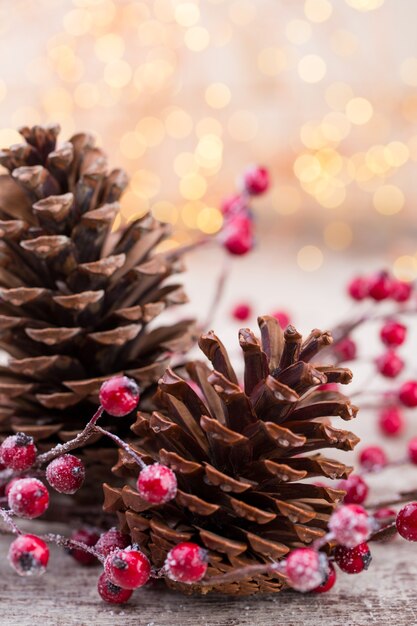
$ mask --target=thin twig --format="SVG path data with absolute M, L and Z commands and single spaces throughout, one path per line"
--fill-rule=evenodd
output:
M 139 455 L 134 452 L 129 445 L 116 435 L 104 429 L 99 426 L 95 426 L 95 430 L 106 436 L 110 438 L 129 455 L 130 455 L 133 460 L 143 469 L 147 466 L 145 462 L 141 459 Z

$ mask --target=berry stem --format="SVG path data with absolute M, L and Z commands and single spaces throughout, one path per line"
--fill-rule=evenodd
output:
M 22 532 L 13 521 L 11 512 L 2 508 L 0 508 L 0 516 L 5 523 L 13 534 L 19 535 L 23 533 Z
M 234 570 L 218 576 L 214 576 L 200 582 L 201 586 L 211 586 L 214 584 L 219 584 L 237 581 L 252 577 L 254 575 L 261 573 L 279 573 L 283 574 L 285 569 L 285 561 L 278 562 L 274 562 L 262 564 L 251 565 L 240 568 Z
M 216 283 L 216 287 L 213 295 L 211 303 L 209 307 L 207 316 L 203 324 L 203 331 L 205 331 L 211 327 L 220 303 L 221 303 L 227 281 L 230 275 L 231 270 L 232 266 L 231 261 L 229 256 L 226 256 L 224 259 L 222 268 L 220 274 L 217 279 Z
M 366 506 L 367 509 L 373 509 L 388 508 L 392 506 L 413 500 L 417 499 L 417 489 L 406 492 L 400 492 L 400 494 L 391 498 L 391 499 L 368 504 Z
M 39 467 L 46 463 L 47 463 L 60 456 L 84 445 L 89 440 L 91 436 L 96 430 L 96 423 L 102 415 L 104 410 L 102 406 L 100 406 L 83 430 L 73 439 L 63 444 L 59 444 L 47 452 L 38 456 L 35 467 Z
M 62 546 L 69 549 L 79 549 L 91 554 L 95 557 L 103 564 L 105 559 L 101 553 L 97 551 L 94 547 L 86 545 L 85 543 L 71 539 L 69 539 L 61 535 L 52 533 L 45 534 L 41 537 L 45 542 L 50 543 L 54 543 L 57 545 Z
M 129 445 L 116 435 L 104 429 L 99 426 L 95 426 L 95 431 L 99 432 L 104 435 L 110 438 L 120 447 L 143 469 L 147 466 L 141 458 L 131 449 Z

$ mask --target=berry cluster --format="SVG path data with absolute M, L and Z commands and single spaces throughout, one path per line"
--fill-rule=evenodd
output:
M 253 216 L 251 211 L 250 204 L 252 197 L 261 195 L 267 191 L 269 187 L 269 174 L 266 168 L 258 166 L 252 166 L 245 171 L 242 180 L 241 191 L 238 193 L 225 199 L 221 205 L 221 209 L 224 219 L 224 226 L 221 235 L 221 240 L 226 250 L 231 254 L 241 256 L 249 252 L 254 247 L 254 233 Z

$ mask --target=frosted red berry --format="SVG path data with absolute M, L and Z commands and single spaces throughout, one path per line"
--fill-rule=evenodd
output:
M 373 517 L 379 521 L 388 520 L 396 517 L 396 512 L 394 509 L 388 508 L 380 508 L 373 513 Z
M 245 198 L 240 194 L 236 194 L 224 199 L 221 205 L 221 211 L 225 217 L 229 218 L 233 216 L 246 210 L 247 208 L 247 202 Z
M 352 548 L 341 546 L 336 546 L 334 554 L 335 561 L 341 570 L 349 574 L 356 574 L 368 569 L 372 559 L 371 553 L 366 542 Z
M 283 330 L 290 324 L 291 320 L 290 316 L 286 312 L 281 310 L 277 310 L 272 313 L 272 317 L 274 317 L 278 322 L 280 326 Z
M 369 287 L 367 278 L 362 277 L 355 277 L 348 285 L 348 293 L 353 299 L 357 301 L 361 301 L 368 296 L 368 289 Z
M 347 361 L 355 359 L 357 354 L 357 347 L 355 342 L 351 338 L 347 337 L 334 344 L 334 350 L 341 361 Z
M 54 489 L 60 493 L 68 494 L 72 494 L 79 490 L 83 483 L 85 478 L 85 470 L 84 465 L 80 459 L 70 454 L 66 454 L 53 460 L 46 468 L 46 477 L 48 482 Z
M 368 293 L 370 297 L 376 301 L 381 301 L 386 299 L 391 296 L 392 290 L 392 280 L 386 272 L 382 272 L 369 279 L 368 289 Z
M 36 536 L 31 534 L 19 535 L 11 544 L 9 548 L 8 557 L 9 563 L 18 574 L 22 576 L 40 576 L 45 572 L 49 559 L 49 549 L 47 545 L 43 540 Z
M 402 414 L 400 410 L 396 407 L 389 407 L 381 411 L 379 415 L 378 420 L 379 427 L 382 433 L 387 436 L 392 437 L 398 436 L 403 431 L 404 427 L 404 419 Z
M 407 334 L 407 327 L 399 322 L 393 321 L 389 321 L 383 325 L 380 331 L 380 336 L 382 341 L 386 346 L 391 347 L 397 347 L 403 344 L 406 338 Z
M 401 385 L 398 396 L 401 403 L 406 407 L 413 408 L 417 406 L 417 381 L 412 380 L 406 382 Z
M 245 303 L 242 303 L 235 306 L 232 311 L 232 317 L 237 320 L 240 321 L 245 321 L 249 319 L 252 313 L 252 309 L 250 305 Z
M 107 557 L 104 564 L 105 572 L 109 580 L 114 584 L 125 589 L 134 589 L 142 586 L 148 581 L 151 571 L 150 563 L 146 556 L 140 551 L 133 549 L 113 550 Z
M 412 291 L 412 284 L 408 282 L 400 281 L 393 281 L 392 284 L 391 298 L 398 302 L 404 302 L 408 301 L 411 295 Z
M 81 528 L 72 532 L 70 539 L 90 547 L 95 547 L 99 539 L 99 534 L 94 529 L 86 528 Z M 70 556 L 83 566 L 89 566 L 97 564 L 97 560 L 94 555 L 80 548 L 69 548 L 67 551 Z
M 250 166 L 244 173 L 243 179 L 244 187 L 248 194 L 253 195 L 259 195 L 266 192 L 269 187 L 269 174 L 268 170 L 264 167 L 256 166 Z
M 413 542 L 417 541 L 417 502 L 411 502 L 407 504 L 398 512 L 396 520 L 396 526 L 399 534 L 405 539 Z
M 106 412 L 113 416 L 118 417 L 124 416 L 132 412 L 137 406 L 139 399 L 139 388 L 134 380 L 125 376 L 116 376 L 103 383 L 100 390 L 99 396 L 100 402 Z
M 14 484 L 21 478 L 17 477 L 14 477 L 5 485 L 4 495 L 8 498 L 9 493 Z
M 244 255 L 252 249 L 254 244 L 253 229 L 252 222 L 248 216 L 238 215 L 233 217 L 225 227 L 223 243 L 229 253 L 239 256 Z
M 394 378 L 398 376 L 403 369 L 405 364 L 402 358 L 397 355 L 395 351 L 389 349 L 386 353 L 380 356 L 376 359 L 376 363 L 379 373 L 384 376 L 390 378 Z
M 143 499 L 152 504 L 163 504 L 175 498 L 177 491 L 177 480 L 174 472 L 166 466 L 158 463 L 155 463 L 142 469 L 138 476 L 137 487 L 139 494 Z
M 408 457 L 410 462 L 417 465 L 417 437 L 413 437 L 408 443 Z
M 360 505 L 348 504 L 336 509 L 331 516 L 328 525 L 330 530 L 338 543 L 344 546 L 352 548 L 367 540 L 371 530 L 371 522 L 366 511 Z
M 296 590 L 302 592 L 311 591 L 321 585 L 326 578 L 328 571 L 328 564 L 327 557 L 323 554 L 309 548 L 299 548 L 292 551 L 286 559 L 285 568 L 285 572 L 290 586 Z
M 123 604 L 127 602 L 130 598 L 133 592 L 131 589 L 124 589 L 112 583 L 108 578 L 104 571 L 100 577 L 98 581 L 97 589 L 100 596 L 102 600 L 110 604 Z
M 336 572 L 334 567 L 332 563 L 329 563 L 329 570 L 327 576 L 321 585 L 312 590 L 314 594 L 315 593 L 325 593 L 331 590 L 335 584 L 336 580 Z
M 165 561 L 165 568 L 169 578 L 175 581 L 189 584 L 198 582 L 205 576 L 208 565 L 208 556 L 207 551 L 196 544 L 189 542 L 185 542 L 179 544 L 170 550 Z
M 21 432 L 17 433 L 17 434 L 7 437 L 0 446 L 0 458 L 4 466 L 15 471 L 24 471 L 30 468 L 34 463 L 36 459 L 36 448 L 33 441 L 33 438 Z
M 39 517 L 47 510 L 49 503 L 49 494 L 47 489 L 41 481 L 35 478 L 23 478 L 16 481 L 12 486 L 8 495 L 8 503 L 9 507 L 18 517 L 32 519 Z
M 359 457 L 359 461 L 362 468 L 371 471 L 375 471 L 384 467 L 388 463 L 387 457 L 384 451 L 381 447 L 377 446 L 368 446 L 362 450 Z
M 116 549 L 123 549 L 129 546 L 130 542 L 130 538 L 115 528 L 111 528 L 106 532 L 100 535 L 100 537 L 95 545 L 97 551 L 104 556 L 106 556 Z
M 362 504 L 366 499 L 368 492 L 368 487 L 365 481 L 361 476 L 355 474 L 351 474 L 346 480 L 339 481 L 338 488 L 347 492 L 343 500 L 344 504 Z

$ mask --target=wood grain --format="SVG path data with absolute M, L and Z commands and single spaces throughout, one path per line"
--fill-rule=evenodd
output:
M 79 566 L 59 548 L 53 547 L 50 565 L 46 574 L 40 579 L 21 579 L 10 570 L 5 557 L 11 537 L 0 536 L 1 625 L 38 626 L 268 626 L 417 626 L 417 605 L 415 601 L 415 592 L 417 584 L 417 546 L 398 539 L 386 544 L 373 544 L 373 562 L 367 572 L 354 576 L 339 574 L 337 586 L 329 594 L 309 595 L 286 592 L 272 596 L 237 599 L 219 596 L 210 596 L 202 598 L 189 598 L 158 588 L 137 591 L 129 604 L 122 608 L 104 605 L 97 594 L 95 582 L 101 572 L 99 567 L 87 568 Z M 45 532 L 45 527 L 39 524 L 35 527 L 31 526 L 32 532 Z

